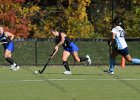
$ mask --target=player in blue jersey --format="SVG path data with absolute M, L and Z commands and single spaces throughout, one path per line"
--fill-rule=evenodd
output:
M 123 28 L 122 24 L 120 20 L 120 18 L 116 17 L 113 21 L 113 27 L 111 33 L 112 33 L 111 36 L 111 41 L 107 44 L 109 44 L 111 48 L 110 49 L 110 63 L 109 74 L 112 74 L 113 76 L 114 73 L 115 59 L 118 54 L 120 54 L 129 62 L 133 64 L 140 64 L 140 59 L 135 58 L 131 58 L 130 54 L 129 53 L 128 47 L 124 37 L 125 35 L 125 30 Z
M 3 45 L 4 49 L 4 57 L 6 60 L 7 61 L 11 64 L 11 68 L 10 69 L 15 71 L 19 69 L 19 67 L 12 58 L 12 53 L 14 50 L 14 44 L 12 40 L 14 39 L 14 35 L 12 33 L 8 32 L 4 32 L 4 30 L 2 26 L 0 24 L 0 43 Z
M 61 44 L 63 46 L 64 50 L 63 51 L 62 58 L 63 64 L 66 70 L 66 71 L 62 73 L 64 74 L 72 74 L 72 72 L 70 70 L 69 65 L 67 61 L 70 55 L 72 55 L 75 60 L 75 61 L 80 62 L 87 61 L 88 64 L 91 65 L 91 60 L 88 54 L 86 57 L 79 57 L 78 54 L 79 49 L 77 45 L 73 42 L 70 41 L 70 40 L 65 33 L 56 31 L 55 29 L 51 29 L 51 34 L 58 39 L 57 40 L 57 41 L 54 49 L 58 51 L 58 50 Z

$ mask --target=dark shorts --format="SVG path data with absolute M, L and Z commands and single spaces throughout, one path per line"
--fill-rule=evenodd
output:
M 5 48 L 3 49 L 8 50 L 12 52 L 14 51 L 14 43 L 11 41 L 11 42 L 3 47 Z
M 129 53 L 128 47 L 125 48 L 121 50 L 117 50 L 118 53 L 124 56 L 127 56 Z
M 70 46 L 64 48 L 64 50 L 71 52 L 69 53 L 78 52 L 79 50 L 79 49 L 77 45 L 72 42 L 71 41 Z

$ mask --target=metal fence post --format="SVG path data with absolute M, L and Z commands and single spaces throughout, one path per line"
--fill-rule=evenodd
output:
M 76 64 L 76 62 L 74 58 L 74 67 Z M 75 44 L 75 41 L 74 42 Z
M 39 65 L 37 63 L 37 39 L 35 39 L 35 66 Z

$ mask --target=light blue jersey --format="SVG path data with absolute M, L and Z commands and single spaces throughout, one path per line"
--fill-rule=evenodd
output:
M 115 39 L 118 51 L 119 50 L 121 50 L 127 47 L 127 44 L 124 38 L 125 35 L 125 31 L 119 26 L 117 26 L 112 29 L 112 33 L 115 33 Z

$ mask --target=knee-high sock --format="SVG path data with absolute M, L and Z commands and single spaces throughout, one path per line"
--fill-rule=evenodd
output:
M 113 72 L 114 71 L 115 61 L 114 59 L 110 58 L 110 63 L 109 61 L 110 66 L 109 71 Z
M 14 64 L 14 60 L 12 58 L 8 57 L 6 58 L 5 58 L 10 64 Z
M 89 59 L 86 57 L 78 57 L 80 58 L 80 62 L 87 61 Z
M 131 60 L 132 64 L 140 64 L 140 59 L 134 58 L 132 58 L 132 62 Z
M 63 64 L 66 70 L 69 71 L 70 71 L 69 65 L 67 61 L 63 61 Z

